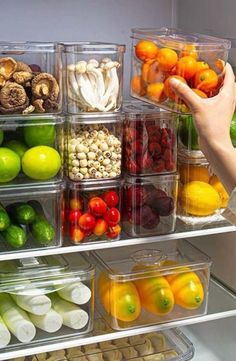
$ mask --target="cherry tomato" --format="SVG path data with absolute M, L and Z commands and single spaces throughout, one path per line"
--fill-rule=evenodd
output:
M 75 198 L 70 199 L 70 208 L 73 210 L 82 210 L 83 208 L 83 199 L 79 197 L 75 197 Z
M 82 214 L 83 213 L 79 210 L 70 210 L 68 216 L 68 220 L 70 224 L 78 224 L 78 222 Z
M 109 229 L 107 233 L 106 234 L 108 239 L 114 239 L 118 237 L 121 232 L 121 228 L 119 224 L 118 224 L 113 227 L 109 227 Z
M 107 232 L 108 226 L 107 222 L 104 219 L 100 218 L 96 220 L 96 224 L 93 230 L 93 233 L 97 236 L 101 236 L 105 233 Z
M 80 217 L 79 221 L 79 224 L 80 228 L 84 231 L 92 231 L 94 229 L 96 222 L 94 216 L 89 213 L 85 213 Z
M 85 232 L 78 227 L 72 226 L 70 228 L 70 237 L 72 241 L 76 243 L 80 243 L 85 237 Z
M 108 225 L 112 227 L 116 225 L 120 222 L 120 213 L 118 209 L 113 207 L 114 208 L 110 208 L 104 215 L 104 218 L 108 224 Z
M 105 202 L 109 208 L 116 207 L 118 205 L 119 201 L 119 197 L 117 193 L 118 192 L 113 191 L 110 191 L 106 192 L 103 196 L 103 198 Z
M 103 215 L 106 211 L 107 210 L 107 206 L 103 199 L 99 197 L 94 197 L 90 199 L 88 205 L 90 211 L 94 216 L 99 217 Z

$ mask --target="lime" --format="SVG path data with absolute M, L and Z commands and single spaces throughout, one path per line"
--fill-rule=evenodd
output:
M 230 127 L 230 134 L 231 140 L 233 144 L 234 147 L 236 147 L 236 112 L 233 116 Z
M 0 129 L 0 146 L 2 143 L 4 138 L 4 134 L 2 129 Z
M 39 145 L 53 146 L 55 140 L 56 134 L 55 129 L 55 125 L 49 124 L 44 124 L 50 121 L 49 120 L 47 121 L 43 120 L 43 125 L 41 120 L 34 120 L 30 122 L 31 125 L 25 126 L 23 130 L 23 134 L 25 142 L 29 147 L 33 147 Z
M 33 179 L 40 180 L 47 180 L 54 177 L 60 169 L 61 165 L 61 159 L 59 154 L 54 148 L 46 146 L 38 146 L 30 148 L 26 151 L 22 159 L 22 169 L 25 174 L 29 177 Z
M 198 137 L 193 121 L 192 116 L 181 116 L 180 118 L 179 133 L 179 137 L 183 145 L 187 147 L 188 149 L 193 150 L 198 150 L 200 149 L 198 143 Z
M 16 153 L 17 153 L 20 158 L 22 158 L 24 154 L 27 150 L 28 148 L 23 142 L 16 140 L 10 140 L 4 144 L 4 146 L 12 150 Z
M 0 183 L 8 182 L 14 179 L 18 174 L 20 172 L 21 166 L 20 158 L 17 153 L 16 153 L 10 149 L 4 147 L 0 147 Z

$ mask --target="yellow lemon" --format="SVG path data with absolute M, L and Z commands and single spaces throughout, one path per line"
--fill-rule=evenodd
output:
M 208 169 L 204 166 L 200 166 L 185 164 L 183 164 L 179 166 L 180 180 L 182 183 L 186 183 L 194 181 L 199 181 L 207 183 L 209 182 L 210 177 Z
M 226 208 L 228 204 L 229 195 L 228 194 L 222 183 L 221 183 L 216 175 L 214 175 L 210 178 L 210 182 L 209 182 L 219 194 L 221 199 L 221 208 Z

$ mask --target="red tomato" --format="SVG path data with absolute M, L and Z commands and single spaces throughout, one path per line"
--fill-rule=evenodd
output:
M 80 210 L 70 210 L 68 216 L 68 220 L 70 224 L 77 224 L 82 214 Z
M 84 231 L 92 231 L 94 229 L 96 222 L 94 216 L 89 213 L 85 213 L 80 217 L 79 221 L 79 224 L 80 228 Z
M 114 191 L 110 191 L 106 192 L 103 196 L 103 198 L 109 208 L 115 207 L 117 206 L 119 202 L 119 198 L 118 194 Z
M 104 218 L 108 224 L 108 225 L 112 227 L 116 225 L 120 222 L 120 213 L 118 209 L 116 208 L 112 208 L 110 209 L 104 214 Z
M 95 216 L 98 217 L 102 216 L 106 211 L 107 210 L 107 206 L 103 199 L 99 197 L 95 197 L 91 198 L 88 204 L 90 212 Z
M 114 239 L 118 237 L 118 236 L 121 232 L 121 228 L 119 224 L 117 224 L 117 225 L 113 227 L 109 227 L 109 229 L 106 235 L 107 235 L 107 238 L 112 239 Z

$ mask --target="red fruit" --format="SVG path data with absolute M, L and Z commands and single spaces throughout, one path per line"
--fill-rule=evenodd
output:
M 176 136 L 173 134 L 172 133 L 171 140 L 172 147 L 174 147 L 174 146 L 176 142 Z
M 125 195 L 124 202 L 123 202 L 125 207 L 131 208 L 140 207 L 145 203 L 145 198 L 146 200 L 147 193 L 144 187 L 140 185 L 135 185 L 130 187 L 126 190 Z
M 165 167 L 167 171 L 173 171 L 174 169 L 174 162 L 170 160 L 165 162 Z
M 159 133 L 152 133 L 154 134 L 150 134 L 149 139 L 149 143 L 160 143 L 161 139 L 161 134 Z
M 82 216 L 82 212 L 79 210 L 70 210 L 68 216 L 68 220 L 70 224 L 78 224 L 78 222 L 81 216 Z
M 139 132 L 134 128 L 130 128 L 128 129 L 127 130 L 126 137 L 126 141 L 128 142 L 132 142 L 136 140 L 138 137 L 139 139 Z
M 174 207 L 174 202 L 172 197 L 166 196 L 157 197 L 156 200 L 155 204 L 153 204 L 153 207 L 157 213 L 161 216 L 168 216 L 173 213 Z
M 141 226 L 147 229 L 152 229 L 156 227 L 159 223 L 159 217 L 148 205 L 144 205 L 143 207 L 135 209 L 133 209 L 132 214 L 132 219 L 133 223 L 139 226 Z
M 80 243 L 85 237 L 85 232 L 78 227 L 74 227 L 74 226 L 70 228 L 70 237 L 72 241 L 76 243 Z
M 83 208 L 83 199 L 79 197 L 74 197 L 76 198 L 71 198 L 69 204 L 70 204 L 70 208 L 73 210 L 82 210 Z
M 146 127 L 148 134 L 148 135 L 152 135 L 152 134 L 156 133 L 157 129 L 156 125 L 154 124 L 149 124 L 149 122 L 147 122 Z
M 79 225 L 82 230 L 86 231 L 90 231 L 94 229 L 96 222 L 94 216 L 89 213 L 85 213 L 80 217 L 79 221 Z
M 166 197 L 167 197 L 167 195 L 163 190 L 155 188 L 153 185 L 149 185 L 148 194 L 146 200 L 146 204 L 152 208 L 155 208 L 155 204 L 158 202 L 159 198 Z
M 171 150 L 167 148 L 167 149 L 164 150 L 163 155 L 163 159 L 167 161 L 170 161 L 172 158 L 172 154 Z
M 155 167 L 153 167 L 153 171 L 157 173 L 163 172 L 163 171 L 165 168 L 165 162 L 161 159 L 159 159 L 156 163 Z
M 137 154 L 142 154 L 145 148 L 144 149 L 143 143 L 139 140 L 134 141 L 131 145 L 132 149 L 132 153 Z
M 119 201 L 119 197 L 117 193 L 118 192 L 113 191 L 110 191 L 106 192 L 103 196 L 103 198 L 109 208 L 116 207 L 118 205 Z
M 102 220 L 101 218 L 96 220 L 96 224 L 94 228 L 93 233 L 97 236 L 102 236 L 106 231 L 107 233 L 108 227 L 108 226 L 107 222 L 103 219 Z
M 140 173 L 140 168 L 135 161 L 130 159 L 130 160 L 127 164 L 127 170 L 131 173 L 137 174 Z
M 118 209 L 113 207 L 114 208 L 110 208 L 104 215 L 104 218 L 108 225 L 112 227 L 116 225 L 120 222 L 120 213 Z
M 141 160 L 141 167 L 143 170 L 147 170 L 151 168 L 152 168 L 153 163 L 152 158 L 147 154 L 149 153 L 146 153 Z
M 161 148 L 160 144 L 159 144 L 155 142 L 154 143 L 150 143 L 148 147 L 149 151 L 153 156 L 154 154 L 157 155 L 161 154 Z
M 94 216 L 99 217 L 103 215 L 106 211 L 107 210 L 107 206 L 103 199 L 99 197 L 94 197 L 90 199 L 88 205 L 90 211 Z
M 107 233 L 107 235 L 106 233 L 108 239 L 114 239 L 118 237 L 121 232 L 121 228 L 120 225 L 116 224 L 118 225 L 116 225 L 113 227 L 109 227 L 109 229 Z

